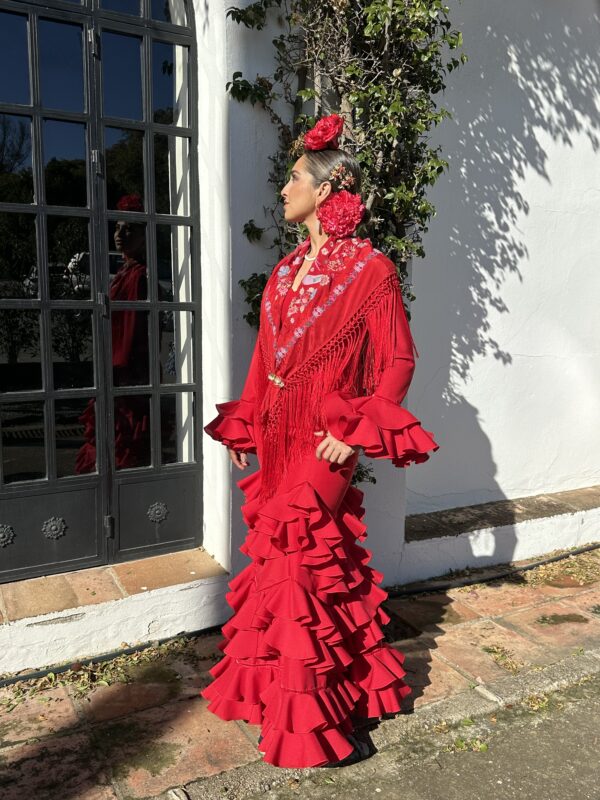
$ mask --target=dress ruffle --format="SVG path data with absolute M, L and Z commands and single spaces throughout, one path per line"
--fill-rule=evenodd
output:
M 346 735 L 354 729 L 353 717 L 371 717 L 399 711 L 402 699 L 412 691 L 404 681 L 403 655 L 386 644 L 382 628 L 390 619 L 380 605 L 389 596 L 379 585 L 384 575 L 368 565 L 373 553 L 358 543 L 367 537 L 361 490 L 349 485 L 337 509 L 331 510 L 308 479 L 266 501 L 259 501 L 260 470 L 237 481 L 246 498 L 241 511 L 250 531 L 240 549 L 252 560 L 230 583 L 226 598 L 235 613 L 222 627 L 223 639 L 219 646 L 225 657 L 210 671 L 215 680 L 200 693 L 210 702 L 208 708 L 224 720 L 242 719 L 261 726 L 264 761 L 280 767 L 311 767 L 341 760 L 353 751 Z
M 409 411 L 393 401 L 376 395 L 355 398 L 339 390 L 327 394 L 324 399 L 324 409 L 327 420 L 328 429 L 334 437 L 351 446 L 361 446 L 366 456 L 373 458 L 387 458 L 397 467 L 404 467 L 412 463 L 421 463 L 429 459 L 429 451 L 437 451 L 440 447 L 433 438 L 433 433 L 422 428 L 420 421 Z
M 214 439 L 229 447 L 241 452 L 256 453 L 256 444 L 254 434 L 254 403 L 241 399 L 215 405 L 219 415 L 204 427 L 204 431 Z

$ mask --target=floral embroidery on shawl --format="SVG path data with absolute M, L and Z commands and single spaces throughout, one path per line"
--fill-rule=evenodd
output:
M 284 296 L 292 285 L 293 278 L 290 275 L 290 264 L 284 264 L 279 267 L 277 274 L 277 281 L 275 290 L 277 296 Z
M 292 337 L 283 345 L 276 349 L 275 358 L 275 365 L 278 367 L 283 359 L 290 351 L 307 330 L 311 327 L 320 316 L 328 311 L 335 302 L 346 290 L 370 260 L 377 255 L 381 255 L 380 251 L 373 248 L 366 258 L 358 261 L 343 282 L 336 286 L 322 305 L 316 306 L 306 321 L 301 325 L 294 329 Z

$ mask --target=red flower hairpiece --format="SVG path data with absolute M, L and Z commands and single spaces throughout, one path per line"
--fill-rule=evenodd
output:
M 313 128 L 304 134 L 303 143 L 305 151 L 306 150 L 339 149 L 338 138 L 342 132 L 344 123 L 342 118 L 338 114 L 333 114 L 319 119 Z
M 352 234 L 361 221 L 365 210 L 360 194 L 351 193 L 344 189 L 333 193 L 316 209 L 316 216 L 320 221 L 325 233 L 342 237 Z
M 144 210 L 142 198 L 139 194 L 130 194 L 128 195 L 123 195 L 118 201 L 116 206 L 118 210 L 134 211 L 139 212 L 143 212 Z

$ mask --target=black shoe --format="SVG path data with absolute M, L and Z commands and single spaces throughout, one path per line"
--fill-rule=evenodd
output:
M 370 749 L 368 744 L 359 740 L 352 735 L 348 733 L 347 738 L 354 747 L 353 751 L 345 758 L 337 762 L 326 763 L 320 766 L 327 768 L 335 768 L 348 766 L 363 760 L 367 758 L 370 754 Z

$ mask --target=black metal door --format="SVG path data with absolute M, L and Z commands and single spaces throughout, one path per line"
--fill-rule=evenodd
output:
M 0 580 L 4 581 L 181 549 L 198 544 L 201 528 L 198 404 L 200 300 L 195 278 L 198 246 L 193 227 L 198 214 L 190 200 L 199 195 L 195 184 L 194 51 L 191 21 L 182 2 L 146 0 L 92 0 L 78 4 L 0 1 Z

